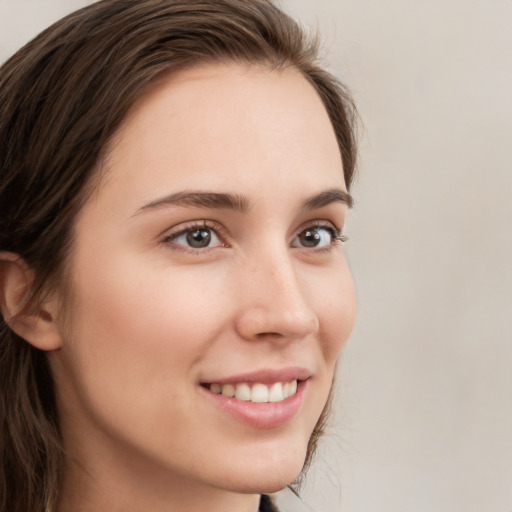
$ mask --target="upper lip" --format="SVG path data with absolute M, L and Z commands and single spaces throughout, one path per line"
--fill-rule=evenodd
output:
M 294 380 L 305 380 L 312 376 L 312 372 L 306 368 L 300 367 L 285 367 L 287 368 L 273 369 L 261 369 L 245 373 L 212 379 L 203 382 L 204 384 L 219 383 L 226 384 L 249 383 L 254 383 L 271 384 L 277 382 L 288 382 Z

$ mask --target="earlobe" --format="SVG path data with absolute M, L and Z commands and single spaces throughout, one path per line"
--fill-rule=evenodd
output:
M 55 350 L 61 347 L 61 341 L 60 332 L 55 321 L 57 310 L 53 301 L 49 301 L 42 304 L 38 304 L 28 301 L 29 293 L 34 280 L 34 273 L 20 256 L 14 253 L 4 251 L 0 251 L 0 309 L 5 321 L 14 332 L 37 348 L 47 351 Z

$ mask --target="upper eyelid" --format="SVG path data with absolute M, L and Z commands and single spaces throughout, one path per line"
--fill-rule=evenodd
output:
M 294 236 L 300 233 L 304 230 L 313 227 L 325 228 L 329 228 L 333 229 L 337 233 L 341 234 L 343 227 L 339 227 L 332 221 L 324 219 L 326 220 L 317 220 L 305 222 L 294 231 Z
M 197 220 L 181 223 L 174 227 L 168 228 L 161 233 L 159 236 L 165 240 L 170 238 L 175 237 L 187 231 L 199 228 L 204 228 L 211 229 L 215 231 L 219 234 L 227 233 L 227 230 L 218 223 L 217 222 L 204 219 L 200 219 L 202 220 Z

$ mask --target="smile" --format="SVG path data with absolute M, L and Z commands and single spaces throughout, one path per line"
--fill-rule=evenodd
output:
M 297 379 L 284 382 L 276 382 L 269 385 L 261 383 L 248 384 L 250 383 L 227 384 L 213 383 L 206 386 L 212 393 L 219 394 L 229 398 L 234 398 L 241 401 L 249 401 L 257 403 L 280 402 L 294 395 L 297 391 Z
M 288 380 L 289 376 L 286 380 L 263 383 L 256 380 L 243 382 L 202 384 L 199 388 L 203 392 L 203 396 L 216 407 L 219 412 L 254 428 L 265 429 L 277 428 L 285 424 L 298 414 L 302 407 L 310 382 L 310 378 Z

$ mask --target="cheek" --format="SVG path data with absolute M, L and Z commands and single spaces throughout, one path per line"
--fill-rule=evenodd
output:
M 85 265 L 82 259 L 75 272 L 72 287 L 75 291 L 71 329 L 62 354 L 69 378 L 80 401 L 90 410 L 102 414 L 112 410 L 119 416 L 133 412 L 138 415 L 146 413 L 149 420 L 155 421 L 156 412 L 163 415 L 169 406 L 169 397 L 189 392 L 195 365 L 207 351 L 211 341 L 222 324 L 222 311 L 215 307 L 217 303 L 212 296 L 221 284 L 199 275 L 195 280 L 191 272 L 173 272 L 172 267 L 144 265 L 135 257 L 126 256 L 96 261 L 90 254 Z M 132 406 L 138 404 L 139 409 Z
M 75 326 L 79 329 L 102 329 L 106 337 L 111 343 L 126 347 L 141 347 L 179 350 L 181 345 L 186 349 L 192 348 L 195 342 L 200 342 L 216 314 L 215 301 L 211 299 L 220 285 L 220 277 L 212 281 L 212 275 L 203 275 L 197 271 L 177 271 L 161 261 L 153 265 L 136 257 L 117 257 L 94 268 L 82 265 L 75 278 L 74 289 L 78 291 L 77 301 L 78 311 L 73 317 Z M 196 336 L 186 336 L 187 331 L 196 332 Z
M 319 317 L 321 347 L 326 365 L 332 370 L 341 351 L 351 334 L 354 324 L 356 312 L 356 302 L 353 282 L 348 266 L 344 263 L 323 282 L 323 286 L 317 289 L 316 300 L 316 307 Z
M 319 393 L 318 400 L 311 404 L 311 429 L 321 414 L 328 399 L 331 389 L 338 358 L 352 331 L 356 313 L 356 302 L 353 282 L 348 266 L 344 262 L 331 271 L 323 275 L 322 279 L 313 279 L 309 281 L 309 289 L 315 309 L 318 315 L 320 332 L 315 348 L 318 355 L 317 359 L 323 366 L 319 367 L 315 383 Z

